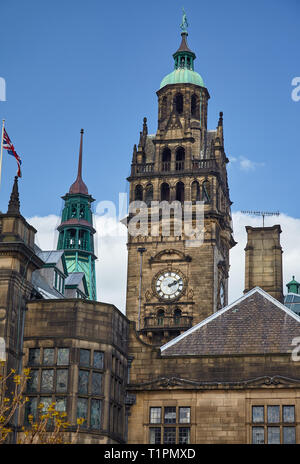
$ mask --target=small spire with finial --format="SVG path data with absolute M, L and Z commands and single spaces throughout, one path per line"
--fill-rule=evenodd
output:
M 81 133 L 80 142 L 79 156 L 77 177 L 75 181 L 71 186 L 69 192 L 71 194 L 75 194 L 79 193 L 88 195 L 88 191 L 87 187 L 83 181 L 82 178 L 82 157 L 83 137 L 84 131 L 82 128 L 80 132 Z
M 220 111 L 219 116 L 218 126 L 223 126 L 223 112 L 221 112 Z
M 12 190 L 8 206 L 7 214 L 20 214 L 20 203 L 19 199 L 18 182 L 18 176 L 15 176 Z

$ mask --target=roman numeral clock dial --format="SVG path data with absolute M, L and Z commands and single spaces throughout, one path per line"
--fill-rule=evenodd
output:
M 184 286 L 183 279 L 178 273 L 170 271 L 166 271 L 159 275 L 156 279 L 155 283 L 155 287 L 156 291 L 160 298 L 162 298 L 166 300 L 170 300 L 178 298 L 182 294 Z

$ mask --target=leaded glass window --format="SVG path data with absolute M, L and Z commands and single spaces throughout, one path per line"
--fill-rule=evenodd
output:
M 88 389 L 89 375 L 89 371 L 83 370 L 79 370 L 78 385 L 78 393 L 81 394 L 88 394 Z
M 264 427 L 252 427 L 252 443 L 255 444 L 264 444 Z
M 103 369 L 104 365 L 104 353 L 100 351 L 94 351 L 93 366 L 94 368 L 99 369 Z
M 283 443 L 286 444 L 296 444 L 296 431 L 295 427 L 283 427 Z
M 252 406 L 252 422 L 256 423 L 260 423 L 264 422 L 264 406 Z
M 28 363 L 30 366 L 39 365 L 40 363 L 40 349 L 38 348 L 32 348 L 34 349 L 29 349 L 29 359 Z
M 87 425 L 87 417 L 88 403 L 88 399 L 84 398 L 78 398 L 77 401 L 77 418 L 84 418 L 85 420 L 83 424 L 82 423 L 82 427 L 86 427 Z
M 278 423 L 280 420 L 280 413 L 279 406 L 268 406 L 267 409 L 268 419 L 268 423 Z
M 39 371 L 37 370 L 31 370 L 30 373 L 30 377 L 27 381 L 27 391 L 28 393 L 32 393 L 37 392 L 38 386 L 38 377 Z
M 149 440 L 150 444 L 160 444 L 161 442 L 161 428 L 159 427 L 151 427 L 149 430 Z
M 91 366 L 90 365 L 90 350 L 86 349 L 80 349 L 80 366 L 87 367 Z
M 151 407 L 150 410 L 150 423 L 161 423 L 161 408 L 159 407 Z
M 68 365 L 69 363 L 69 348 L 58 348 L 57 361 L 57 365 Z
M 268 427 L 268 444 L 280 444 L 280 427 Z
M 36 397 L 34 398 L 30 398 L 28 402 L 26 402 L 25 411 L 25 423 L 29 425 L 29 421 L 28 416 L 31 415 L 33 416 L 33 420 L 35 423 L 37 416 L 37 399 Z
M 102 392 L 102 373 L 92 372 L 92 394 L 95 395 L 100 395 Z
M 176 422 L 176 407 L 165 407 L 164 412 L 164 423 L 169 424 L 177 423 Z
M 66 410 L 66 398 L 64 397 L 57 397 L 55 401 L 56 401 L 56 404 L 55 409 L 60 412 L 65 412 Z
M 40 397 L 40 403 L 38 404 L 43 404 L 43 408 L 42 406 L 41 411 L 43 414 L 47 413 L 48 409 L 52 402 L 52 398 L 50 397 Z
M 68 380 L 68 369 L 57 369 L 56 386 L 56 391 L 60 393 L 67 392 Z
M 91 428 L 96 429 L 100 429 L 101 425 L 101 400 L 92 399 L 91 402 L 91 411 L 90 424 Z
M 283 406 L 283 422 L 286 423 L 291 423 L 295 422 L 295 407 L 293 406 Z
M 54 348 L 44 348 L 43 351 L 43 364 L 46 365 L 53 365 L 54 363 Z
M 42 369 L 41 382 L 41 391 L 44 392 L 53 391 L 53 386 L 54 370 L 52 369 L 44 369 L 43 371 Z
M 190 407 L 179 407 L 179 423 L 190 423 Z
M 180 427 L 179 430 L 179 444 L 189 444 L 190 442 L 190 428 L 186 427 Z
M 164 444 L 175 444 L 176 442 L 176 428 L 174 427 L 165 427 L 164 430 Z

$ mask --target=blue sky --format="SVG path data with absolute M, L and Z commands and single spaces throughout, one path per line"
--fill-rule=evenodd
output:
M 163 77 L 173 69 L 172 55 L 180 43 L 181 10 L 184 5 L 189 22 L 189 46 L 196 54 L 195 70 L 201 74 L 210 93 L 209 112 L 209 129 L 216 128 L 219 110 L 224 112 L 225 145 L 227 156 L 233 160 L 228 169 L 233 212 L 244 209 L 277 210 L 294 217 L 299 218 L 298 198 L 299 170 L 299 127 L 300 103 L 291 99 L 291 80 L 300 74 L 299 46 L 300 4 L 299 0 L 216 0 L 212 2 L 165 0 L 140 1 L 58 0 L 47 1 L 33 0 L 12 0 L 1 4 L 1 59 L 0 76 L 6 80 L 7 102 L 0 101 L 0 119 L 5 118 L 7 131 L 23 161 L 23 178 L 19 181 L 23 216 L 60 214 L 62 206 L 61 196 L 67 192 L 76 175 L 80 130 L 84 127 L 84 179 L 92 195 L 98 200 L 117 200 L 119 192 L 128 191 L 126 178 L 129 174 L 133 143 L 137 143 L 143 117 L 147 115 L 150 134 L 157 129 L 157 101 L 156 92 Z M 6 210 L 16 165 L 13 159 L 4 152 L 3 175 L 0 191 L 0 210 Z

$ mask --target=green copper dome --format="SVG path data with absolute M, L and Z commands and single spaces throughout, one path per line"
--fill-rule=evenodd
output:
M 203 87 L 205 87 L 202 77 L 196 72 L 192 70 L 185 68 L 178 68 L 166 76 L 164 78 L 161 82 L 160 87 L 160 89 L 169 84 L 175 84 L 188 83 L 197 85 Z
M 181 84 L 185 83 L 197 85 L 203 87 L 205 87 L 202 77 L 198 73 L 194 71 L 194 61 L 196 57 L 195 53 L 189 48 L 187 42 L 187 38 L 188 34 L 186 29 L 188 25 L 187 22 L 185 12 L 184 14 L 181 26 L 182 31 L 181 35 L 182 39 L 179 49 L 173 54 L 174 62 L 174 69 L 171 73 L 164 77 L 160 85 L 160 89 L 170 84 Z

